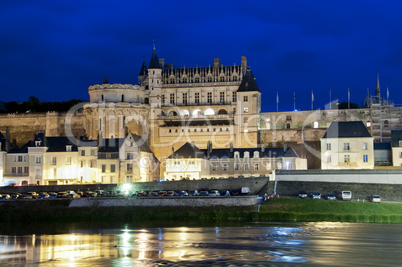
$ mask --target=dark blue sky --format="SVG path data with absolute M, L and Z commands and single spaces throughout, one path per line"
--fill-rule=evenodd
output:
M 397 104 L 402 104 L 402 1 L 396 1 L 242 1 L 117 1 L 90 0 L 69 1 L 38 0 L 34 1 L 0 1 L 0 83 L 2 95 L 0 101 L 26 101 L 31 94 L 43 101 L 63 101 L 71 99 L 89 99 L 87 91 L 88 86 L 102 82 L 106 73 L 110 83 L 137 83 L 137 76 L 144 57 L 148 65 L 155 39 L 158 56 L 165 59 L 165 63 L 191 67 L 213 65 L 213 58 L 218 57 L 224 65 L 240 64 L 240 56 L 246 56 L 262 93 L 262 111 L 276 111 L 276 92 L 279 92 L 279 111 L 293 110 L 293 92 L 296 92 L 296 108 L 304 110 L 311 108 L 311 90 L 314 90 L 314 108 L 323 108 L 325 103 L 329 101 L 329 90 L 332 90 L 332 99 L 339 98 L 341 102 L 347 100 L 347 92 L 350 87 L 351 101 L 359 104 L 363 101 L 368 87 L 373 95 L 379 70 L 382 96 L 386 96 L 387 85 L 390 97 Z

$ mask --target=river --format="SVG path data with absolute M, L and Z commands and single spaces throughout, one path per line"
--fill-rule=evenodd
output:
M 0 232 L 0 266 L 92 266 L 251 266 L 400 266 L 402 262 L 402 225 L 319 222 L 315 223 L 281 224 L 257 224 L 242 226 L 226 226 L 202 227 L 194 226 L 172 227 L 137 227 L 126 224 L 110 226 L 88 226 L 55 224 L 43 225 L 2 225 Z

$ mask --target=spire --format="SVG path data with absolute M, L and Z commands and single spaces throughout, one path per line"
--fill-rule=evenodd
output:
M 161 69 L 159 62 L 158 56 L 157 56 L 155 48 L 154 48 L 152 53 L 151 60 L 149 65 L 149 69 Z
M 146 76 L 147 74 L 147 67 L 145 62 L 144 60 L 140 71 L 138 76 Z
M 103 84 L 109 84 L 106 74 L 105 75 L 104 79 Z
M 377 73 L 377 79 L 376 92 L 375 90 L 376 97 L 380 97 L 380 90 L 379 77 L 379 73 Z

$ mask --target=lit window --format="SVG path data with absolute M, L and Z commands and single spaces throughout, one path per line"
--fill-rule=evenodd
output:
M 225 92 L 220 92 L 220 103 L 224 103 L 225 101 Z
M 362 148 L 363 150 L 367 150 L 368 149 L 368 145 L 367 142 L 363 142 L 362 144 Z
M 105 173 L 106 171 L 106 166 L 104 163 L 101 167 L 102 169 L 102 173 Z
M 85 150 L 81 150 L 81 156 L 85 156 Z
M 57 163 L 57 158 L 56 157 L 52 157 L 51 164 L 52 165 L 56 165 Z
M 350 143 L 344 143 L 344 149 L 345 151 L 349 151 L 350 149 Z
M 69 157 L 66 157 L 66 165 L 71 165 L 71 156 L 67 156 Z
M 351 164 L 350 163 L 350 155 L 344 155 L 344 163 L 347 165 Z
M 243 109 L 243 113 L 248 113 L 249 111 L 248 107 L 244 107 Z

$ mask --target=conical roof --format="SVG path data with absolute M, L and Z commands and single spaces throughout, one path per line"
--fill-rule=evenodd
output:
M 140 71 L 138 76 L 146 76 L 148 71 L 145 61 L 144 60 Z
M 149 65 L 149 69 L 161 69 L 159 62 L 158 55 L 157 57 L 156 51 L 157 50 L 153 49 L 153 54 L 152 52 L 151 60 Z
M 238 90 L 236 91 L 239 92 L 254 92 L 252 91 L 260 92 L 260 91 L 257 84 L 255 80 L 255 78 L 250 68 L 248 67 L 245 74 L 241 84 L 240 85 Z

